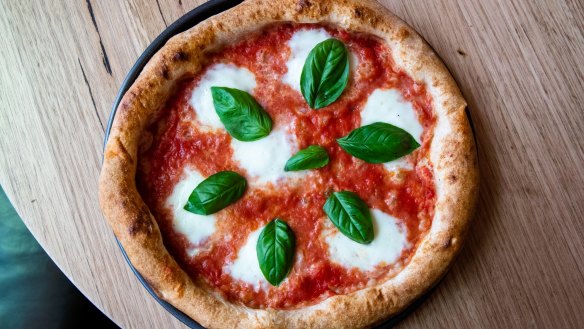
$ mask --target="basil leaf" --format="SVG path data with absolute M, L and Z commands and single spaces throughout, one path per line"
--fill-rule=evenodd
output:
M 342 42 L 336 39 L 328 39 L 318 44 L 312 49 L 307 58 L 302 71 L 300 85 L 302 94 L 310 107 L 314 109 L 319 109 L 329 105 L 339 98 L 348 83 L 349 71 L 349 64 L 348 51 Z
M 297 171 L 301 170 L 310 169 L 320 168 L 326 166 L 329 162 L 329 157 L 327 151 L 323 147 L 316 145 L 312 145 L 302 150 L 301 150 L 294 155 L 286 162 L 284 170 L 287 171 Z
M 236 139 L 242 141 L 254 141 L 267 136 L 270 132 L 272 128 L 272 120 L 268 114 L 249 93 L 238 89 L 223 87 L 211 87 L 211 91 L 215 110 L 229 134 Z
M 336 227 L 346 236 L 354 241 L 363 244 L 369 244 L 374 238 L 374 233 L 371 215 L 369 209 L 363 200 L 355 193 L 347 191 L 342 191 L 331 194 L 323 207 L 324 211 Z
M 277 286 L 285 279 L 292 267 L 295 248 L 295 239 L 293 231 L 285 222 L 278 218 L 276 218 L 266 225 L 259 236 L 256 247 L 256 251 L 260 268 L 264 276 L 273 286 Z
M 337 139 L 338 144 L 346 151 L 355 157 L 370 163 L 382 163 L 392 161 L 410 153 L 420 146 L 414 138 L 406 131 L 390 124 L 380 122 L 376 122 L 356 129 L 343 138 Z
M 190 212 L 201 215 L 207 215 L 212 214 L 226 207 L 240 199 L 246 189 L 247 183 L 244 177 L 232 171 L 222 171 L 210 176 L 198 185 L 192 192 L 184 209 Z

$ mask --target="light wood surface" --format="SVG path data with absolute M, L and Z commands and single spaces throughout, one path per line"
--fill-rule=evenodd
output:
M 437 51 L 455 76 L 468 102 L 476 130 L 482 181 L 478 211 L 462 253 L 436 292 L 399 326 L 403 328 L 434 327 L 477 328 L 578 328 L 584 327 L 584 86 L 584 3 L 580 0 L 522 0 L 504 1 L 444 0 L 438 1 L 384 0 L 385 5 L 417 29 Z M 184 327 L 149 296 L 128 268 L 98 207 L 97 180 L 100 167 L 102 141 L 110 107 L 123 78 L 145 47 L 171 22 L 204 1 L 174 0 L 93 0 L 62 1 L 0 0 L 0 182 L 25 223 L 56 263 L 85 295 L 119 325 L 128 328 L 175 328 Z

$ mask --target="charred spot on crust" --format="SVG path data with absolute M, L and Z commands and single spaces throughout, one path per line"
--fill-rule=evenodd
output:
M 128 232 L 130 236 L 134 236 L 138 234 L 141 230 L 140 223 L 136 222 L 132 222 L 128 228 Z
M 397 37 L 401 42 L 410 36 L 410 31 L 407 29 L 402 27 L 402 29 L 401 27 L 397 33 Z
M 222 22 L 217 22 L 215 25 L 216 28 L 220 30 L 224 30 L 224 26 Z
M 453 174 L 449 176 L 448 175 L 448 179 L 449 179 L 451 183 L 453 183 L 457 181 L 457 176 Z
M 162 67 L 160 69 L 159 73 L 164 79 L 169 80 L 170 78 L 170 73 L 168 68 L 167 65 L 162 65 Z
M 137 98 L 138 98 L 139 95 L 137 91 L 130 89 L 127 94 L 128 96 L 128 101 L 123 103 L 125 103 L 127 104 L 124 104 L 123 109 L 127 108 L 131 108 L 132 106 L 131 102 Z
M 363 16 L 363 9 L 359 7 L 356 7 L 354 10 L 354 16 L 357 18 L 359 18 Z
M 381 290 L 377 290 L 375 294 L 375 299 L 380 302 L 382 302 L 386 299 L 382 291 Z
M 188 60 L 188 55 L 183 51 L 179 51 L 175 52 L 172 58 L 173 61 L 184 61 Z
M 119 106 L 119 108 L 118 108 L 120 112 L 124 111 L 128 111 L 131 107 L 128 101 L 123 101 Z M 132 96 L 133 95 L 128 93 L 127 95 L 128 98 Z
M 130 236 L 135 236 L 140 233 L 148 234 L 152 233 L 153 228 L 150 214 L 148 210 L 143 208 L 140 211 L 137 217 L 131 223 L 128 228 L 128 232 Z
M 300 12 L 307 8 L 308 8 L 312 5 L 311 4 L 309 0 L 298 0 L 297 4 L 296 5 L 296 11 Z

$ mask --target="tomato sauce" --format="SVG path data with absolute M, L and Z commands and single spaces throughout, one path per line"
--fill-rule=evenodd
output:
M 190 276 L 232 301 L 256 308 L 288 309 L 313 304 L 332 295 L 348 293 L 388 279 L 397 274 L 408 262 L 421 239 L 430 227 L 434 212 L 435 189 L 429 152 L 435 122 L 431 98 L 425 88 L 397 69 L 386 45 L 374 36 L 350 33 L 330 26 L 323 27 L 332 35 L 341 40 L 356 57 L 358 64 L 351 68 L 349 84 L 339 99 L 328 107 L 317 111 L 309 109 L 301 94 L 282 81 L 290 51 L 286 45 L 294 32 L 302 28 L 320 28 L 324 26 L 291 24 L 273 25 L 259 33 L 210 56 L 207 67 L 217 63 L 230 63 L 247 68 L 255 74 L 257 85 L 253 93 L 255 98 L 271 116 L 275 126 L 284 126 L 296 136 L 298 150 L 314 144 L 326 147 L 331 160 L 328 166 L 311 171 L 301 183 L 281 183 L 259 187 L 250 187 L 237 203 L 217 213 L 217 231 L 204 243 L 206 248 L 193 257 L 187 255 L 188 239 L 172 230 L 172 213 L 164 205 L 186 166 L 194 167 L 205 177 L 222 170 L 234 170 L 246 176 L 246 172 L 233 160 L 229 134 L 223 131 L 209 131 L 196 125 L 196 114 L 189 104 L 190 95 L 204 72 L 183 82 L 166 106 L 160 119 L 149 130 L 150 141 L 142 148 L 137 179 L 139 191 L 158 221 L 167 248 Z M 397 217 L 407 229 L 410 247 L 402 252 L 400 259 L 394 264 L 379 266 L 368 272 L 343 267 L 329 260 L 326 243 L 322 237 L 323 222 L 328 220 L 321 208 L 332 191 L 353 190 L 370 206 Z M 408 157 L 415 169 L 389 172 L 380 164 L 368 164 L 349 155 L 334 141 L 360 126 L 360 112 L 370 94 L 377 88 L 395 88 L 412 104 L 423 127 L 422 146 Z M 293 230 L 296 237 L 296 262 L 284 285 L 256 291 L 248 284 L 234 279 L 224 271 L 225 265 L 235 260 L 239 249 L 252 231 L 264 225 L 275 217 L 283 218 Z

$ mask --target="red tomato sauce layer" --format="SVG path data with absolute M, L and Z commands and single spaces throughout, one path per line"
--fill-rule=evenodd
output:
M 174 231 L 172 214 L 165 204 L 186 167 L 195 169 L 206 177 L 222 170 L 233 170 L 252 180 L 232 157 L 231 138 L 224 130 L 211 130 L 198 127 L 195 110 L 189 104 L 190 95 L 206 69 L 181 83 L 156 122 L 145 135 L 142 141 L 137 179 L 139 191 L 157 220 L 162 232 L 165 245 L 186 272 L 195 280 L 233 302 L 256 308 L 288 309 L 314 304 L 330 296 L 349 293 L 393 277 L 408 263 L 422 238 L 429 228 L 434 214 L 435 190 L 432 165 L 429 159 L 429 149 L 435 123 L 431 98 L 423 84 L 418 84 L 395 66 L 389 48 L 379 39 L 369 35 L 350 33 L 331 26 L 288 24 L 273 25 L 210 56 L 206 68 L 218 63 L 229 63 L 249 69 L 255 76 L 257 85 L 252 94 L 272 118 L 275 127 L 284 127 L 297 138 L 297 150 L 314 144 L 324 146 L 330 155 L 330 163 L 324 168 L 313 170 L 299 182 L 281 181 L 274 185 L 250 186 L 240 200 L 216 214 L 216 232 L 204 242 L 201 251 L 191 258 L 186 251 L 191 246 L 186 237 Z M 388 265 L 379 265 L 370 271 L 344 267 L 330 260 L 326 243 L 322 236 L 324 221 L 328 220 L 321 208 L 332 191 L 353 190 L 370 206 L 396 217 L 407 230 L 408 247 L 403 251 L 398 261 Z M 377 88 L 395 88 L 412 104 L 423 127 L 422 146 L 406 158 L 414 165 L 413 170 L 387 171 L 381 164 L 370 164 L 352 157 L 338 146 L 336 140 L 360 126 L 360 113 L 369 95 Z M 300 92 L 281 81 L 291 52 L 286 43 L 297 30 L 323 28 L 335 38 L 342 40 L 356 59 L 356 65 L 352 65 L 348 86 L 338 100 L 326 108 L 317 111 L 309 109 Z M 276 217 L 284 219 L 293 230 L 296 237 L 296 252 L 295 263 L 286 281 L 278 287 L 255 290 L 251 285 L 231 277 L 223 268 L 236 260 L 238 252 L 250 233 Z

